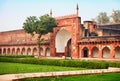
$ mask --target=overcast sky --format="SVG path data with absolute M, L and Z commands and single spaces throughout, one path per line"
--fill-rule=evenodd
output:
M 67 15 L 74 14 L 76 10 L 76 4 L 80 5 L 79 6 L 79 16 L 81 17 L 82 21 L 87 20 L 91 20 L 91 19 L 96 17 L 100 12 L 107 12 L 109 16 L 113 9 L 118 10 L 120 10 L 120 0 L 0 0 L 0 31 L 6 31 L 11 30 L 22 29 L 22 25 L 26 18 L 27 17 L 32 16 L 36 16 L 38 17 L 45 14 L 49 14 L 51 8 L 53 12 L 53 16 L 55 17 Z

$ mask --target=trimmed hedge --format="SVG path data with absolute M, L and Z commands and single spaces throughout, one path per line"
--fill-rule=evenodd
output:
M 30 56 L 26 55 L 0 55 L 0 57 L 13 58 L 23 58 L 34 57 L 33 55 L 28 55 Z
M 12 58 L 4 57 L 0 57 L 0 62 L 7 62 L 18 63 L 31 64 L 46 65 L 60 66 L 71 67 L 78 67 L 82 68 L 95 69 L 104 69 L 109 67 L 107 66 L 109 66 L 107 62 L 94 61 L 90 61 L 76 60 L 65 60 L 51 59 L 45 59 L 31 58 Z
M 120 62 L 108 62 L 110 68 L 111 67 L 116 67 L 120 68 Z

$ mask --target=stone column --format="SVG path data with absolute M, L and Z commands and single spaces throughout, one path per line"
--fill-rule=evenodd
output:
M 92 58 L 92 49 L 90 48 L 88 48 L 89 54 L 88 52 L 88 57 L 91 58 Z
M 22 55 L 22 47 L 20 47 L 20 55 Z
M 28 55 L 28 48 L 25 48 L 25 54 Z
M 55 57 L 56 55 L 56 54 L 55 41 L 55 36 L 56 38 L 55 33 L 56 33 L 55 30 L 54 28 L 54 33 L 51 33 L 50 36 L 50 55 L 51 57 Z
M 3 52 L 4 48 L 1 48 L 1 52 L 3 56 Z
M 99 58 L 103 58 L 102 50 L 102 46 L 100 46 L 99 49 Z
M 72 35 L 72 43 L 71 41 L 72 45 L 71 43 L 72 47 L 72 57 L 73 59 L 77 59 L 79 54 L 78 48 L 79 50 L 78 42 L 80 39 L 80 26 L 81 22 L 79 21 L 81 21 L 80 17 L 77 17 L 73 19 L 74 21 L 73 20 L 72 33 L 71 31 Z
M 34 55 L 34 48 L 31 48 L 31 54 Z
M 115 54 L 114 47 L 112 46 L 110 46 L 111 50 L 110 48 L 110 59 L 114 59 L 115 58 Z
M 47 57 L 46 56 L 46 48 L 44 46 L 43 51 L 43 56 Z
M 6 55 L 8 55 L 8 48 L 4 48 L 6 49 Z

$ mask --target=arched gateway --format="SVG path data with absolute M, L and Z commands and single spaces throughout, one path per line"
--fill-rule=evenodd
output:
M 80 17 L 78 17 L 78 14 L 75 14 L 71 15 L 65 16 L 58 18 L 56 18 L 56 22 L 58 23 L 56 28 L 54 28 L 53 33 L 51 35 L 50 50 L 50 55 L 53 57 L 57 57 L 55 56 L 60 57 L 64 56 L 67 57 L 72 57 L 70 58 L 75 59 L 79 57 L 78 46 L 78 42 L 80 38 Z
M 55 41 L 56 54 L 60 54 L 64 56 L 67 56 L 71 57 L 71 53 L 70 55 L 71 51 L 70 53 L 71 49 L 70 51 L 71 39 L 70 41 L 71 37 L 71 36 L 69 32 L 65 29 L 61 29 L 60 32 L 59 30 L 56 36 Z M 65 50 L 67 50 L 68 54 L 66 55 L 65 54 Z M 68 49 L 69 49 L 69 50 L 68 51 Z

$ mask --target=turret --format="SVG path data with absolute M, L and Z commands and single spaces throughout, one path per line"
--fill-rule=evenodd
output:
M 50 15 L 52 18 L 52 8 L 50 11 Z
M 76 9 L 76 13 L 77 17 L 79 15 L 78 11 L 79 13 L 79 8 L 77 3 Z

